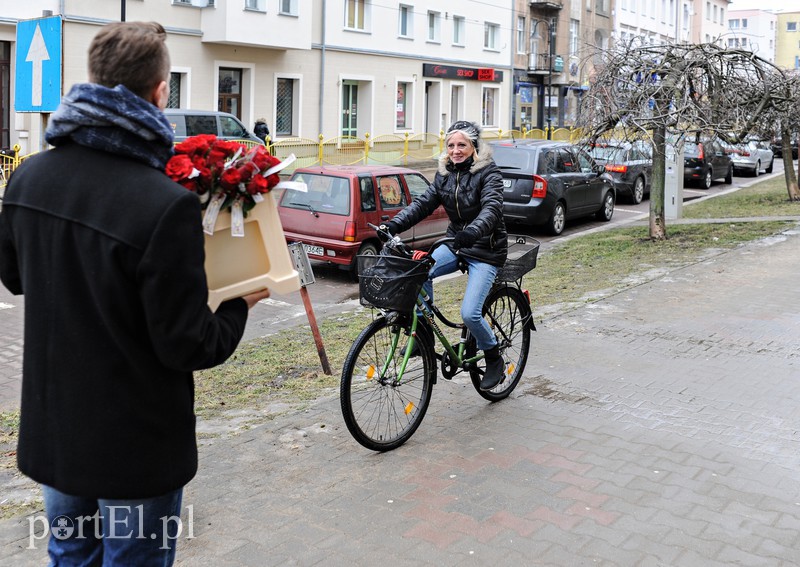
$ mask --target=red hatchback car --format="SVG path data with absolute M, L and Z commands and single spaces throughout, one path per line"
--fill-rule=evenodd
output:
M 382 246 L 375 232 L 367 223 L 378 225 L 390 219 L 415 198 L 427 190 L 430 182 L 419 172 L 408 168 L 378 165 L 358 166 L 323 166 L 298 168 L 290 180 L 305 182 L 307 191 L 287 189 L 280 197 L 278 210 L 287 242 L 302 242 L 310 259 L 335 264 L 356 274 L 356 255 L 376 254 Z M 439 207 L 432 215 L 400 236 L 414 248 L 425 248 L 445 234 L 449 221 L 443 208 Z

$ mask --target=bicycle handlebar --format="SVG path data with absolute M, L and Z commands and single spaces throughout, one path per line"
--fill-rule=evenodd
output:
M 394 235 L 378 226 L 371 223 L 366 223 L 370 228 L 374 229 L 377 233 L 385 235 L 387 237 L 383 246 L 387 246 L 402 253 L 410 258 L 412 254 L 412 250 L 408 245 L 404 243 L 399 235 Z M 437 248 L 442 245 L 453 241 L 454 237 L 442 237 L 433 243 L 428 250 L 428 254 L 432 253 Z M 459 254 L 457 250 L 455 254 Z

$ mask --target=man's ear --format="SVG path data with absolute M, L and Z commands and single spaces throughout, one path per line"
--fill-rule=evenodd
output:
M 149 100 L 151 102 L 159 108 L 163 110 L 165 108 L 168 101 L 169 89 L 169 84 L 165 81 L 161 81 L 154 87 Z

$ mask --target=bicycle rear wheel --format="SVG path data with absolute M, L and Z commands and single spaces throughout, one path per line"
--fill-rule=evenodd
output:
M 530 333 L 532 326 L 532 315 L 529 303 L 524 294 L 515 287 L 501 286 L 490 292 L 484 305 L 484 316 L 496 336 L 505 364 L 505 371 L 503 379 L 493 390 L 482 391 L 479 386 L 485 371 L 485 363 L 483 359 L 479 361 L 476 369 L 469 370 L 473 385 L 480 395 L 489 401 L 499 401 L 509 396 L 519 382 L 528 358 L 530 343 Z M 470 337 L 467 347 L 469 357 L 477 351 L 474 337 Z
M 419 348 L 419 356 L 410 357 L 401 376 L 404 348 L 408 342 L 409 336 L 402 325 L 388 323 L 384 317 L 380 317 L 363 330 L 352 346 L 343 366 L 340 389 L 340 400 L 343 417 L 348 429 L 353 437 L 366 448 L 377 451 L 387 451 L 397 448 L 409 439 L 420 425 L 429 405 L 436 372 L 434 347 L 426 333 L 417 333 L 416 343 Z M 394 353 L 391 345 L 396 341 Z

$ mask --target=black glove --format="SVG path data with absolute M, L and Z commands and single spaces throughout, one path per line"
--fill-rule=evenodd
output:
M 474 232 L 467 230 L 462 230 L 457 233 L 454 238 L 453 242 L 453 246 L 455 249 L 468 248 L 472 247 L 478 239 L 478 237 Z
M 392 238 L 398 232 L 396 224 L 391 221 L 389 221 L 380 225 L 377 234 L 380 240 L 385 242 Z

